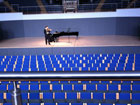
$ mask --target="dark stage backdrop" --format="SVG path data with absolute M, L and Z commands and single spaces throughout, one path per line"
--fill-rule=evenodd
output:
M 122 18 L 116 18 L 116 35 L 138 35 L 139 33 L 140 28 L 139 30 L 140 27 L 140 18 L 138 17 L 126 17 L 128 18 L 124 17 L 120 17 Z
M 25 37 L 40 37 L 44 36 L 44 35 L 43 31 L 45 26 L 47 25 L 54 30 L 53 31 L 53 32 L 58 31 L 67 31 L 68 28 L 71 28 L 70 32 L 71 31 L 78 31 L 80 36 L 84 36 L 103 35 L 137 35 L 139 30 L 138 27 L 140 24 L 140 18 L 138 17 L 111 17 L 109 18 L 92 18 L 74 19 L 63 19 L 37 20 L 27 20 L 9 21 L 4 21 L 0 22 L 0 29 L 4 36 L 2 37 L 6 38 Z

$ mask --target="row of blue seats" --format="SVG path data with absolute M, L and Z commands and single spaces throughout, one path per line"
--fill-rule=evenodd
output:
M 132 92 L 130 91 L 135 92 L 140 92 L 140 84 L 120 84 L 122 85 L 118 84 L 120 85 L 116 84 L 20 84 L 19 86 L 22 92 L 23 91 L 35 91 L 33 90 L 38 91 L 92 91 L 96 92 L 100 91 L 107 92 Z M 7 85 L 8 84 L 4 85 L 0 85 L 0 90 L 1 88 L 0 92 L 8 90 L 13 90 L 13 85 L 11 84 Z
M 46 67 L 47 69 L 47 71 L 54 71 L 54 68 L 56 68 L 56 71 L 81 71 L 79 70 L 84 71 L 97 71 L 99 70 L 106 71 L 104 70 L 108 71 L 114 71 L 116 68 L 116 71 L 123 71 L 127 70 L 132 71 L 132 69 L 137 70 L 139 70 L 140 68 L 139 63 L 135 63 L 133 64 L 132 60 L 131 63 L 124 63 L 126 62 L 122 63 L 112 63 L 114 62 L 108 63 L 97 63 L 89 62 L 88 64 L 84 63 L 78 63 L 75 61 L 70 61 L 73 62 L 68 64 L 64 62 L 67 62 L 65 61 L 61 64 L 53 63 L 45 61 L 44 63 L 44 61 L 36 62 L 34 62 L 30 64 L 29 60 L 25 61 L 22 61 L 18 62 L 18 60 L 16 66 L 14 65 L 15 61 L 14 63 L 9 62 L 11 63 L 7 66 L 7 69 L 6 66 L 8 62 L 6 62 L 6 64 L 1 63 L 1 68 L 0 68 L 1 70 L 0 71 L 4 71 L 5 68 L 7 72 L 8 71 L 29 71 L 29 65 L 31 69 L 31 71 L 46 71 Z M 38 62 L 38 67 L 37 68 L 37 64 Z M 56 62 L 58 62 L 57 60 Z M 109 68 L 108 66 L 109 64 Z M 107 67 L 107 70 L 106 69 Z
M 78 58 L 83 58 L 84 57 L 89 58 L 93 57 L 91 58 L 99 58 L 110 57 L 108 58 L 115 57 L 120 57 L 125 58 L 127 56 L 131 58 L 135 57 L 133 56 L 136 55 L 136 57 L 140 57 L 140 55 L 138 54 L 72 54 L 74 55 L 70 54 L 72 55 L 66 54 L 68 55 L 64 55 L 60 54 L 62 55 L 44 55 L 43 56 L 47 59 L 50 58 L 50 59 L 59 58 L 57 59 L 65 57 L 63 58 L 73 58 L 71 59 Z M 25 58 L 29 59 L 30 57 L 35 59 L 37 56 L 38 60 L 40 58 L 41 60 L 42 56 L 42 55 L 29 55 L 24 55 Z M 12 59 L 13 58 L 17 58 L 17 57 L 21 59 L 24 57 L 22 56 L 12 56 Z M 10 58 L 11 56 L 0 56 L 0 58 L 1 58 L 5 57 Z
M 18 81 L 17 84 L 40 84 L 38 83 L 43 84 L 138 84 L 139 86 L 140 82 L 140 81 L 121 81 L 117 80 L 119 81 L 113 81 L 115 80 L 111 81 L 107 80 L 109 81 L 96 81 L 90 80 L 92 81 L 88 81 L 84 80 L 86 81 Z M 2 85 L 9 84 L 7 85 L 14 83 L 11 81 L 0 81 L 0 85 Z
M 58 63 L 58 61 L 61 63 L 90 63 L 88 62 L 92 63 L 96 63 L 94 64 L 99 63 L 118 63 L 118 59 L 120 62 L 121 63 L 125 63 L 126 61 L 126 57 L 122 58 L 124 57 L 119 58 L 121 57 L 102 57 L 104 58 L 100 57 L 101 58 L 97 57 L 96 58 L 94 57 L 84 57 L 80 58 L 82 57 L 76 58 L 78 57 L 74 58 L 76 57 L 71 58 L 73 57 L 62 57 L 58 58 L 54 56 L 50 58 L 51 57 L 46 56 L 48 57 L 44 56 L 44 61 L 42 57 L 43 56 L 38 57 L 26 56 L 24 57 L 24 61 L 23 61 L 23 57 L 19 58 L 21 57 L 13 57 L 7 56 L 5 57 L 1 57 L 0 60 L 1 64 L 5 64 L 9 62 L 7 61 L 10 61 L 10 63 L 15 63 L 16 59 L 21 63 L 23 62 L 26 61 L 28 65 L 29 61 L 32 65 L 33 64 L 38 61 L 38 63 L 43 62 L 45 62 L 50 63 L 50 62 L 54 63 Z M 127 62 L 128 63 L 132 63 L 134 62 L 134 58 L 134 57 L 128 57 Z M 138 61 L 139 61 L 139 56 L 138 58 L 137 56 L 135 60 Z M 5 59 L 4 60 L 4 61 L 1 60 Z
M 77 93 L 73 92 L 69 92 L 65 93 L 61 92 L 47 92 L 39 93 L 35 92 L 33 93 L 21 93 L 21 96 L 24 103 L 33 102 L 37 103 L 38 102 L 52 102 L 50 103 L 54 102 L 61 103 L 65 102 L 72 103 L 76 102 L 91 103 L 95 102 L 96 103 L 140 103 L 140 93 L 131 93 L 131 96 L 130 93 L 118 93 L 120 94 L 112 93 L 98 93 L 82 92 Z M 5 93 L 6 98 L 4 98 L 3 93 L 0 93 L 0 100 L 3 101 L 4 101 L 3 99 L 7 100 L 6 101 L 6 102 L 10 102 L 12 98 L 11 95 L 11 93 Z
M 78 59 L 76 58 L 81 59 L 84 57 L 87 59 L 94 58 L 95 59 L 99 58 L 97 59 L 106 57 L 110 58 L 115 57 L 117 58 L 120 57 L 125 58 L 127 56 L 131 58 L 135 57 L 134 56 L 134 54 L 75 54 L 71 55 L 67 54 L 69 55 L 45 55 L 43 56 L 47 59 L 50 58 L 51 59 L 55 59 L 55 58 L 59 59 L 63 58 L 63 57 L 67 59 L 68 58 L 72 58 L 73 59 L 75 58 Z M 42 55 L 37 55 L 38 60 L 40 58 L 41 60 Z M 32 55 L 34 56 L 31 56 L 31 58 L 35 58 L 37 56 Z M 30 56 L 24 56 L 28 59 L 29 59 Z M 136 54 L 136 57 L 140 56 L 138 55 L 140 54 Z M 18 56 L 21 57 L 22 59 L 22 56 Z M 12 57 L 17 57 L 15 56 L 14 56 Z
M 34 71 L 32 72 L 36 71 L 34 72 L 45 71 L 52 71 L 50 72 L 57 71 L 96 71 L 94 72 L 101 71 L 106 71 L 107 72 L 108 71 L 132 71 L 132 67 L 128 67 L 127 69 L 123 69 L 123 67 L 118 68 L 115 70 L 115 66 L 114 68 L 111 67 L 106 70 L 106 68 L 99 67 L 101 68 L 95 67 L 91 67 L 93 68 L 87 67 L 76 67 L 62 68 L 58 67 L 52 68 L 54 67 L 44 68 L 46 67 L 42 68 L 14 68 L 16 69 L 11 68 L 7 68 L 7 69 L 2 68 L 1 67 L 0 72 L 22 72 L 20 71 L 25 72 Z M 140 69 L 138 69 L 134 71 L 139 71 Z

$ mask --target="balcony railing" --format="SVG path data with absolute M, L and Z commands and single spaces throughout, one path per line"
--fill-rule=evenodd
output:
M 95 79 L 93 80 L 104 80 L 104 79 L 108 80 L 112 79 L 111 80 L 115 79 L 113 80 L 140 80 L 140 72 L 26 72 L 28 73 L 20 72 L 3 72 L 1 73 L 0 74 L 0 78 L 1 80 L 14 81 L 13 83 L 14 91 L 13 89 L 11 96 L 12 94 L 12 105 L 22 105 L 22 103 L 20 89 L 18 88 L 17 87 L 16 81 L 19 81 L 20 79 L 29 81 L 30 80 L 36 79 L 39 80 L 55 80 L 53 79 L 62 80 L 87 80 L 87 79 L 91 80 Z
M 23 12 L 25 14 L 29 14 L 44 13 L 63 13 L 64 11 L 64 6 L 62 5 L 50 5 L 40 6 L 42 7 L 38 6 L 20 6 L 16 4 L 13 4 L 11 5 L 16 12 Z M 102 5 L 102 9 L 101 7 L 100 11 L 114 11 L 119 8 L 128 8 L 128 4 L 130 3 L 129 0 L 124 1 L 119 3 L 109 3 L 97 4 L 99 3 L 95 4 L 78 4 L 77 7 L 77 11 L 75 12 L 93 12 L 96 11 L 94 10 L 99 11 L 96 9 L 98 5 Z M 0 9 L 0 13 L 7 12 L 11 12 L 9 8 L 1 6 Z M 129 8 L 135 8 L 140 7 L 140 3 L 136 2 L 132 4 Z M 45 6 L 46 11 L 41 11 L 41 8 L 44 8 Z

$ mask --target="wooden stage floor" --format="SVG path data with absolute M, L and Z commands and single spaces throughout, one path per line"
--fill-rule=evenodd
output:
M 110 35 L 106 36 L 82 36 L 78 37 L 78 39 L 76 39 L 76 37 L 72 36 L 74 37 L 60 37 L 58 42 L 52 42 L 51 45 L 45 45 L 45 41 L 44 37 L 31 37 L 17 38 L 9 39 L 1 41 L 0 42 L 0 48 L 37 48 L 41 47 L 39 48 L 46 47 L 97 47 L 114 46 L 140 46 L 140 39 L 137 38 L 139 37 L 133 36 L 125 36 L 113 35 Z

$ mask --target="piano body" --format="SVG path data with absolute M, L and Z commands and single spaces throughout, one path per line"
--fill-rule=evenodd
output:
M 64 32 L 57 32 L 52 35 L 52 40 L 56 41 L 58 37 L 59 38 L 61 36 L 77 36 L 78 39 L 79 32 L 66 32 L 62 31 Z

